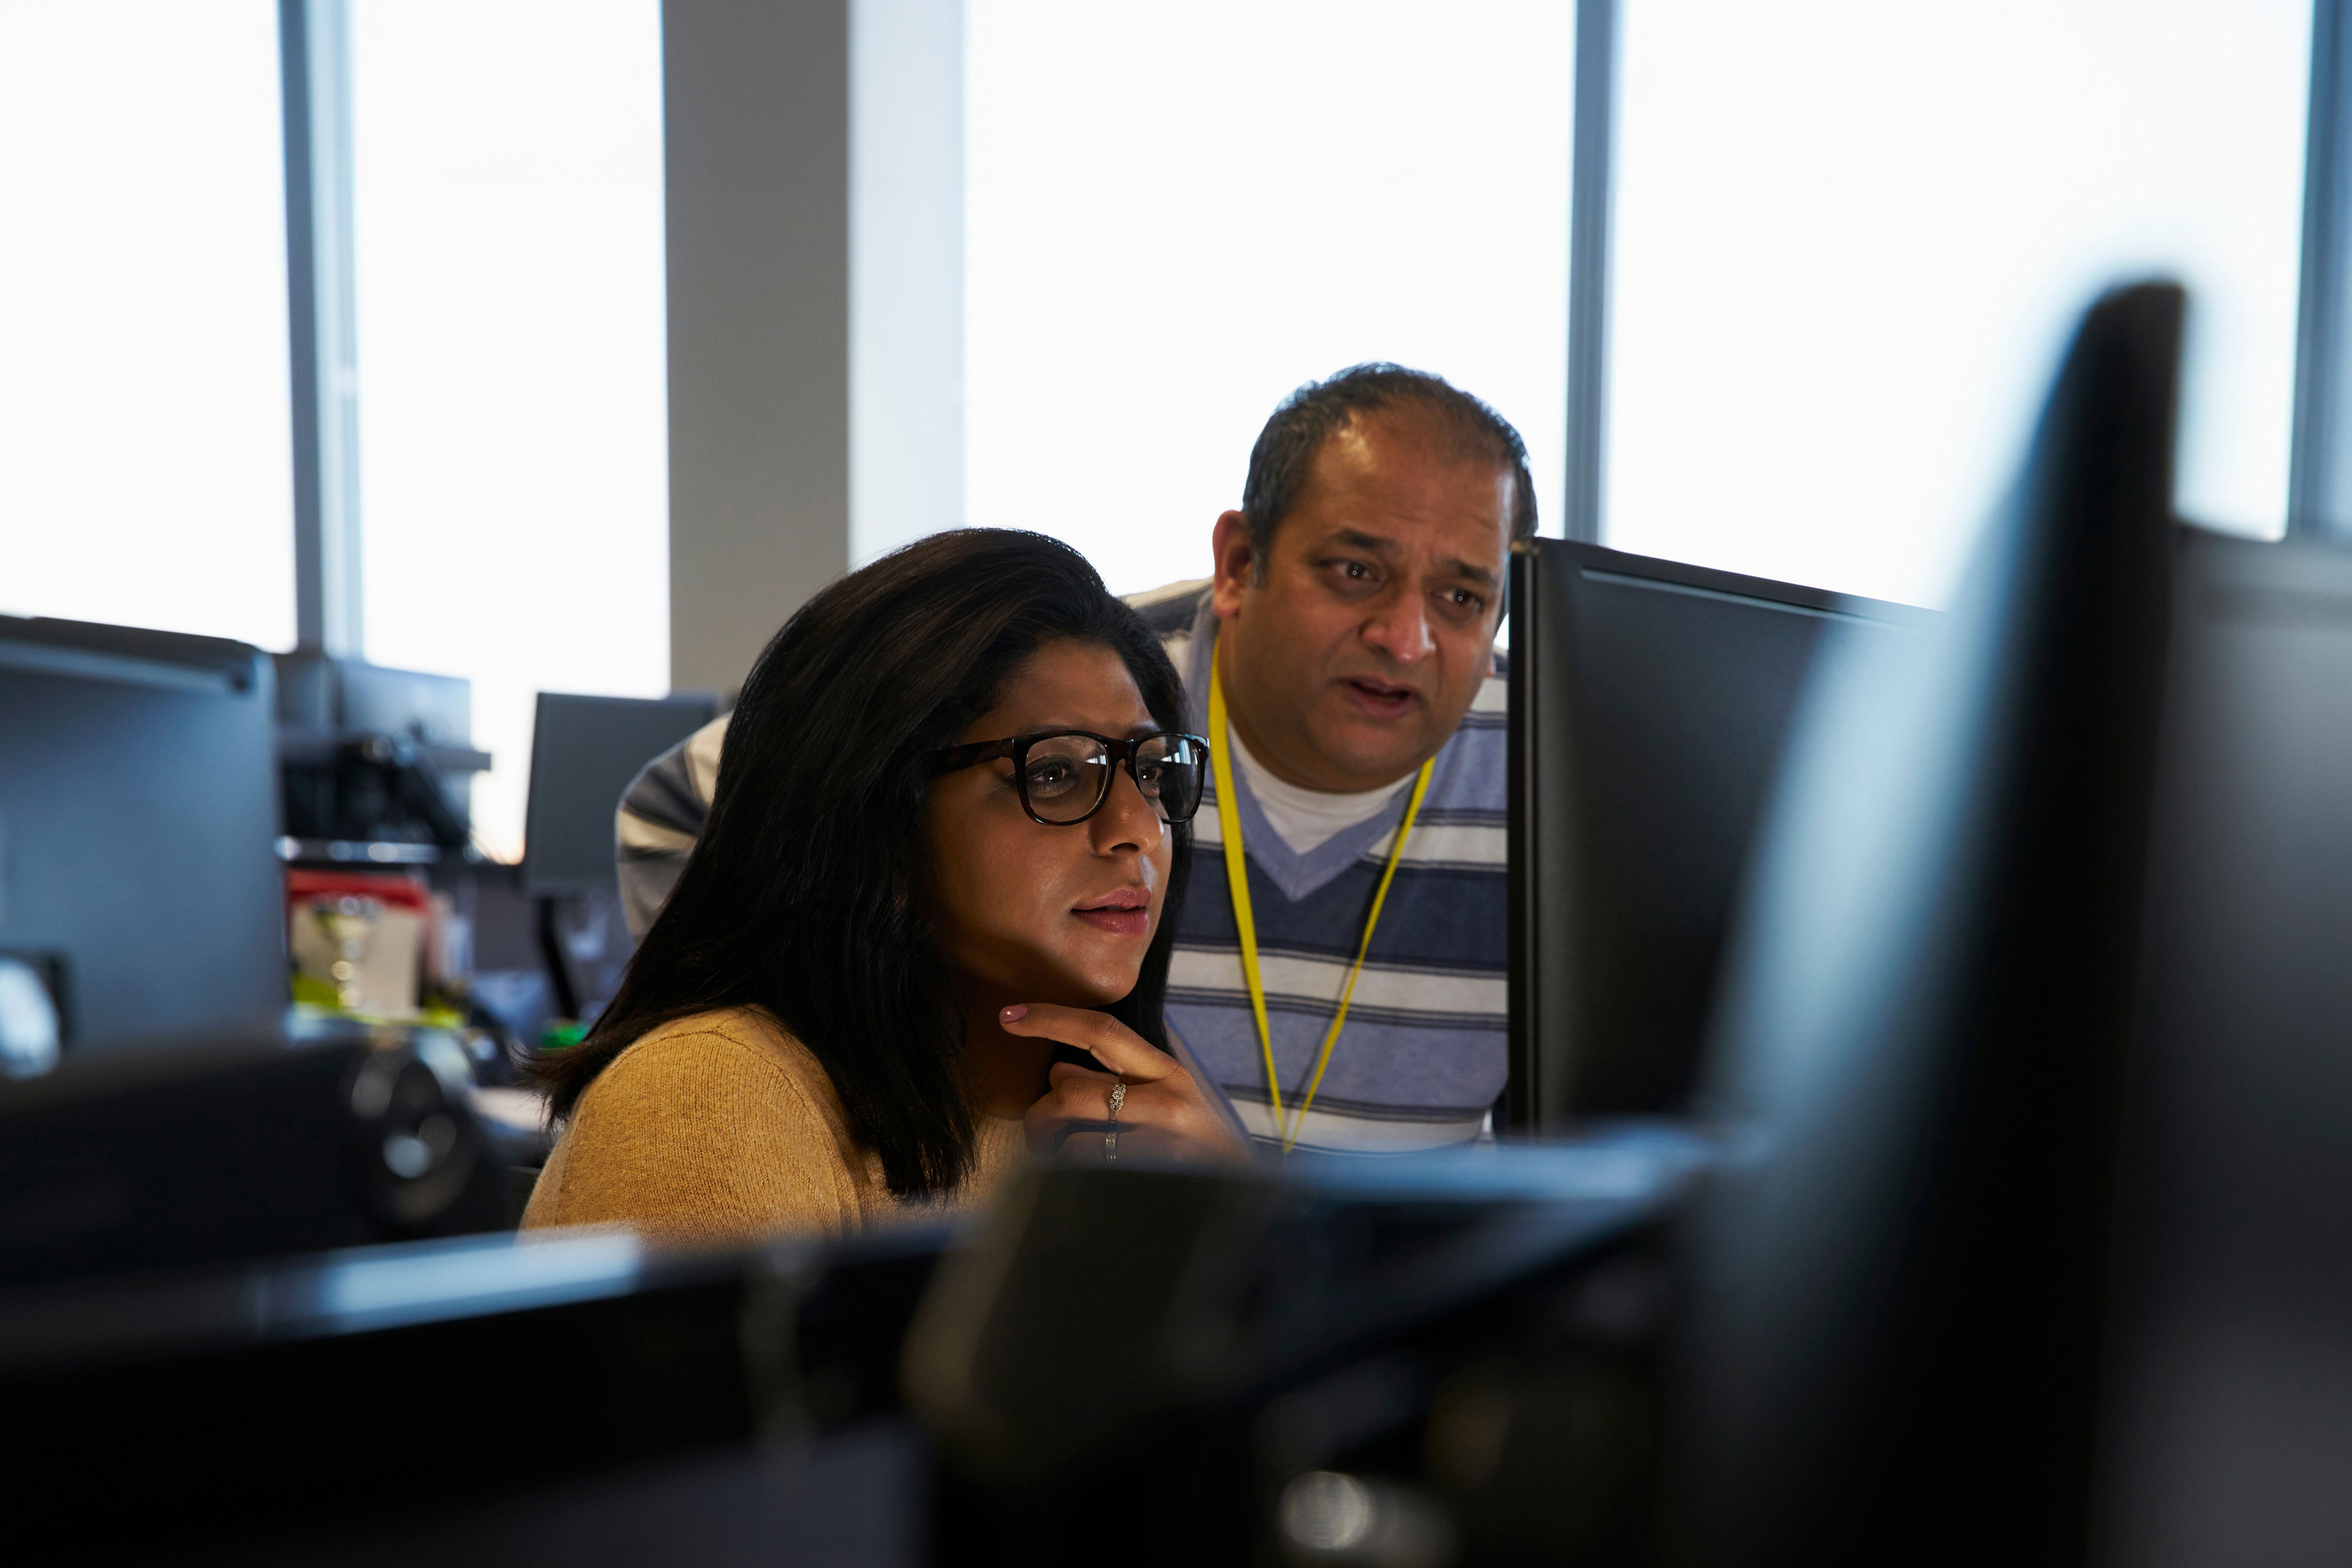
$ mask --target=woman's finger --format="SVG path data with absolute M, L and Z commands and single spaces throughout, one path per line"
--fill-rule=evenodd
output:
M 1062 1119 L 1090 1121 L 1156 1122 L 1190 1115 L 1193 1108 L 1206 1109 L 1190 1084 L 1180 1088 L 1165 1080 L 1151 1084 L 1127 1085 L 1115 1116 L 1111 1110 L 1112 1097 L 1125 1080 L 1058 1063 L 1053 1072 L 1053 1089 L 1037 1105 L 1048 1107 L 1048 1114 Z
M 1055 1097 L 1065 1105 L 1079 1108 L 1078 1114 L 1097 1114 L 1108 1120 L 1112 1091 L 1125 1081 L 1114 1075 L 1094 1072 L 1067 1063 L 1056 1063 L 1049 1070 L 1049 1083 Z M 1132 1090 L 1121 1100 L 1121 1108 L 1138 1099 L 1138 1090 Z M 1095 1112 L 1087 1112 L 1083 1107 L 1095 1107 Z
M 1030 1117 L 1025 1130 L 1032 1150 L 1045 1155 L 1066 1154 L 1085 1163 L 1099 1156 L 1106 1134 L 1118 1138 L 1118 1149 L 1130 1155 L 1148 1152 L 1171 1158 L 1217 1159 L 1231 1157 L 1237 1153 L 1219 1126 L 1180 1114 L 1167 1120 L 1132 1121 L 1124 1115 L 1115 1123 L 1094 1118 Z
M 1109 1098 L 1118 1085 L 1125 1084 L 1129 1091 L 1120 1100 L 1122 1117 L 1143 1112 L 1129 1108 L 1175 1104 L 1206 1106 L 1207 1102 L 1196 1081 L 1181 1070 L 1149 1083 L 1138 1082 L 1066 1063 L 1056 1063 L 1048 1068 L 1049 1099 L 1059 1096 L 1063 1103 L 1081 1108 L 1081 1114 L 1107 1116 Z
M 1064 1158 L 1078 1163 L 1109 1163 L 1115 1149 L 1118 1163 L 1198 1161 L 1209 1153 L 1189 1139 L 1153 1129 L 1128 1127 L 1124 1122 L 1108 1133 L 1090 1128 L 1069 1132 L 1059 1152 Z M 1115 1138 L 1115 1142 L 1106 1143 L 1106 1138 Z
M 1124 1081 L 1118 1075 L 1067 1062 L 1055 1062 L 1048 1066 L 1048 1084 L 1057 1087 L 1063 1082 L 1075 1076 L 1097 1080 L 1103 1085 L 1106 1092 L 1112 1082 Z
M 1116 1019 L 1097 1011 L 1047 1004 L 1029 1004 L 1006 1007 L 1000 1015 L 1000 1025 L 1010 1034 L 1048 1039 L 1090 1051 L 1106 1068 L 1129 1081 L 1152 1082 L 1182 1070 L 1174 1058 L 1157 1049 Z
M 1236 1151 L 1229 1128 L 1190 1088 L 1181 1091 L 1165 1083 L 1129 1087 L 1115 1120 L 1108 1113 L 1108 1096 L 1120 1080 L 1072 1068 L 1024 1117 L 1033 1145 L 1050 1148 L 1065 1139 L 1084 1131 L 1132 1131 L 1164 1138 L 1171 1146 L 1196 1153 L 1223 1154 Z
M 1071 1139 L 1083 1158 L 1083 1131 L 1106 1132 L 1116 1127 L 1141 1137 L 1136 1148 L 1175 1155 L 1246 1160 L 1247 1145 L 1207 1102 L 1190 1072 L 1104 1015 L 1040 1005 L 1006 1022 L 1008 1029 L 1034 1021 L 1036 1035 L 1091 1049 L 1105 1065 L 1119 1068 L 1140 1066 L 1150 1072 L 1096 1072 L 1072 1063 L 1055 1063 L 1048 1068 L 1049 1091 L 1031 1107 L 1024 1118 L 1032 1147 L 1050 1153 Z M 1108 1099 L 1121 1082 L 1128 1085 L 1114 1123 Z M 1086 1026 L 1088 1019 L 1108 1026 L 1099 1030 Z

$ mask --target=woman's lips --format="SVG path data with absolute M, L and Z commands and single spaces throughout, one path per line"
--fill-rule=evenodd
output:
M 1150 895 L 1141 889 L 1121 889 L 1095 900 L 1089 905 L 1073 909 L 1072 913 L 1100 930 L 1122 937 L 1140 937 L 1148 934 L 1150 924 Z

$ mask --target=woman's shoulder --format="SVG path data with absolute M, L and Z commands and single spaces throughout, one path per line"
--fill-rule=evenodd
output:
M 724 1109 L 730 1122 L 759 1106 L 793 1121 L 820 1123 L 845 1151 L 852 1141 L 844 1107 L 828 1074 L 809 1048 L 771 1013 L 754 1006 L 732 1006 L 684 1016 L 653 1028 L 619 1052 L 583 1093 L 578 1113 L 608 1113 L 657 1100 L 670 1107 L 695 1105 Z
M 773 1015 L 757 1006 L 730 1006 L 683 1016 L 651 1029 L 620 1051 L 591 1087 L 590 1093 L 617 1074 L 624 1079 L 718 1068 L 777 1075 L 804 1089 L 821 1089 L 824 1100 L 837 1103 L 829 1078 L 814 1054 Z
M 582 1094 L 534 1194 L 527 1226 L 619 1220 L 657 1234 L 709 1239 L 782 1229 L 839 1230 L 855 1223 L 863 1205 L 862 1161 L 832 1085 L 811 1053 L 772 1016 L 755 1008 L 727 1008 L 691 1016 L 652 1028 L 619 1053 Z

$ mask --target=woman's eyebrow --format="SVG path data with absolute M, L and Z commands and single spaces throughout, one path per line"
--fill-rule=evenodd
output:
M 1030 738 L 1063 732 L 1083 732 L 1112 737 L 1141 738 L 1165 731 L 1165 728 L 1155 720 L 1147 718 L 1124 724 L 1080 721 L 1063 722 L 1051 721 L 1028 725 L 1013 732 L 1016 738 Z

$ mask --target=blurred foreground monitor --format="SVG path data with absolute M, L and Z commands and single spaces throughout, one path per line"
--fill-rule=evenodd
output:
M 1725 1564 L 1849 1564 L 2000 1561 L 2145 1565 L 2339 1562 L 2352 1556 L 2351 1363 L 2338 1348 L 2352 1314 L 2352 973 L 2340 950 L 2352 921 L 2352 560 L 2337 546 L 2227 540 L 2178 526 L 2170 504 L 2182 296 L 2157 284 L 2108 294 L 2086 317 L 2043 414 L 2032 451 L 1943 624 L 1896 659 L 1825 663 L 1785 757 L 1720 988 L 1712 1089 L 1735 1151 L 1688 1231 L 1677 1476 L 1671 1505 L 1693 1560 Z
M 74 1061 L 32 1081 L 0 1085 L 0 1288 L 280 1257 L 345 1246 L 503 1228 L 514 1223 L 506 1153 L 473 1110 L 472 1062 L 448 1032 L 341 1026 L 317 1038 L 194 1037 L 168 1049 L 124 1050 Z
M 1658 1227 L 1704 1161 L 1690 1141 L 1652 1137 L 1578 1150 L 1514 1149 L 1265 1169 L 1055 1166 L 1023 1175 L 983 1225 L 910 1224 L 839 1241 L 681 1252 L 607 1229 L 377 1247 L 171 1276 L 0 1293 L 0 1472 L 26 1561 L 201 1560 L 247 1563 L 746 1563 L 887 1564 L 1061 1561 L 1101 1547 L 1104 1521 L 1066 1500 L 1136 1490 L 1182 1500 L 1117 1542 L 1116 1561 L 1137 1564 L 1291 1560 L 1284 1546 L 1350 1542 L 1310 1507 L 1338 1468 L 1370 1470 L 1368 1523 L 1400 1522 L 1443 1555 L 1308 1557 L 1430 1568 L 1484 1539 L 1452 1521 L 1489 1495 L 1638 1540 L 1658 1452 L 1651 1372 L 1664 1292 Z M 1589 1472 L 1539 1485 L 1558 1397 L 1580 1400 Z M 148 1476 L 139 1508 L 108 1507 L 124 1472 Z M 1417 1475 L 1432 1421 L 1440 1481 Z
M 2352 972 L 2344 945 L 2352 928 L 2352 551 L 2310 543 L 2266 544 L 2184 531 L 2179 548 L 2137 1014 L 2142 1029 L 2125 1080 L 2110 1323 L 2096 1532 L 2121 1564 L 2352 1560 L 2351 1359 L 2342 1351 L 2352 1311 Z

